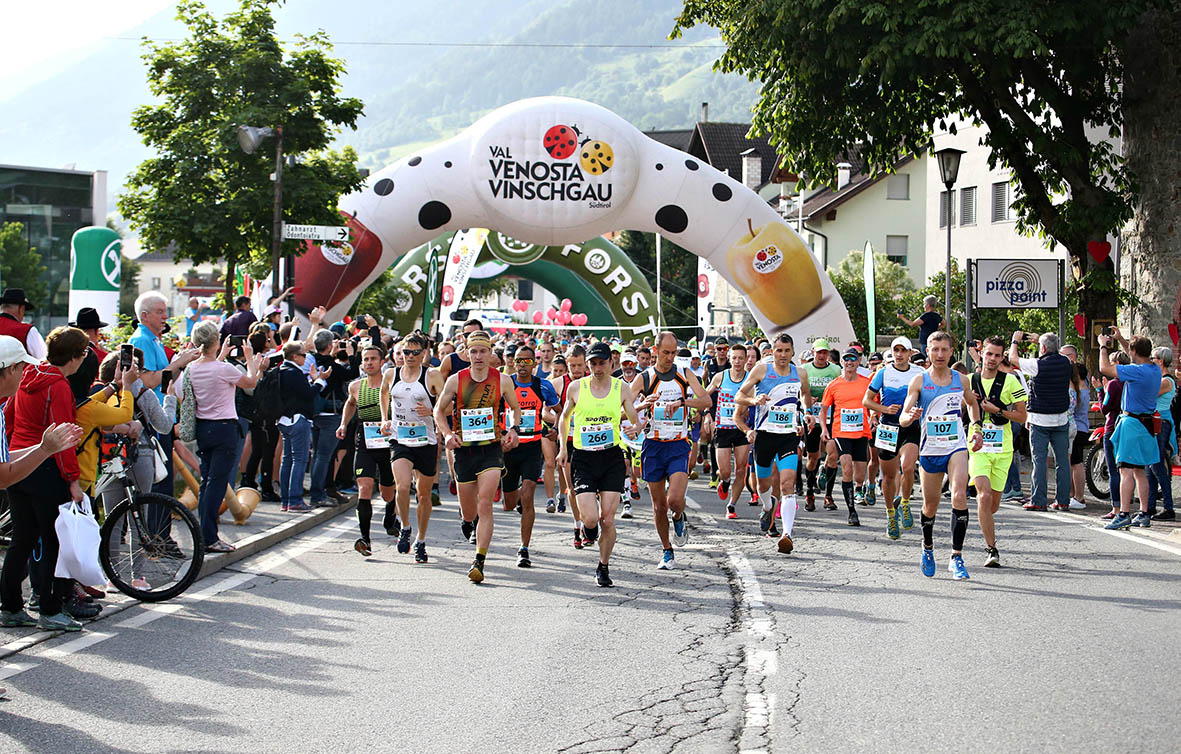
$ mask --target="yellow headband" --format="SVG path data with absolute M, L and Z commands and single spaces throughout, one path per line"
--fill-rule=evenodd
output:
M 481 330 L 477 330 L 468 334 L 466 338 L 466 344 L 469 349 L 475 346 L 481 345 L 485 347 L 491 348 L 491 340 L 488 333 Z

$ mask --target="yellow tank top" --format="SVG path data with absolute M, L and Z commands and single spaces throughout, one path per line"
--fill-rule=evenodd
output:
M 607 395 L 600 399 L 593 395 L 591 388 L 592 377 L 581 378 L 579 393 L 572 416 L 573 443 L 576 449 L 591 451 L 606 450 L 620 443 L 621 396 L 622 382 L 619 378 L 611 378 L 611 386 Z

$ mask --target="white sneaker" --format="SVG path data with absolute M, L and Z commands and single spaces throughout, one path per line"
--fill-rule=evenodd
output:
M 625 519 L 629 519 L 633 518 L 631 502 L 625 502 L 622 507 L 621 518 Z
M 675 560 L 672 549 L 662 552 L 662 556 L 657 568 L 663 570 L 671 570 L 675 568 Z
M 1086 504 L 1082 502 L 1073 498 L 1069 498 L 1069 506 L 1070 510 L 1081 510 L 1086 508 Z

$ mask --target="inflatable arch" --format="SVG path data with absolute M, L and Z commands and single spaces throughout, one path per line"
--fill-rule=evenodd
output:
M 761 197 L 732 178 L 682 152 L 654 141 L 606 108 L 573 98 L 547 97 L 519 101 L 491 112 L 461 134 L 371 175 L 364 190 L 341 198 L 340 208 L 350 228 L 349 243 L 341 247 L 313 246 L 296 262 L 297 308 L 305 312 L 317 305 L 326 305 L 329 319 L 340 319 L 363 289 L 410 250 L 446 231 L 475 227 L 492 229 L 529 244 L 560 247 L 621 229 L 658 232 L 706 260 L 739 290 L 765 333 L 789 332 L 799 348 L 821 336 L 837 347 L 854 337 L 848 313 L 838 293 L 802 240 Z M 645 313 L 655 316 L 655 301 L 650 301 Z
M 628 338 L 655 335 L 661 326 L 655 315 L 655 295 L 641 271 L 621 248 L 599 236 L 583 244 L 570 244 L 563 246 L 542 246 L 521 242 L 492 231 L 479 253 L 472 279 L 484 279 L 506 273 L 537 283 L 546 289 L 571 299 L 574 311 L 587 314 L 589 326 L 619 326 L 621 335 Z M 411 330 L 423 312 L 427 294 L 429 252 L 433 248 L 444 255 L 454 234 L 448 233 L 414 249 L 401 258 L 392 269 L 393 280 L 404 287 L 407 296 L 398 299 L 398 309 L 402 312 L 391 325 L 402 333 Z M 493 267 L 492 275 L 480 275 L 480 268 L 485 265 Z M 436 284 L 441 286 L 443 275 L 438 269 Z

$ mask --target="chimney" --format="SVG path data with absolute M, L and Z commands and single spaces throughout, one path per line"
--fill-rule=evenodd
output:
M 850 183 L 852 165 L 846 162 L 842 162 L 837 165 L 838 178 L 837 181 L 837 190 L 839 191 Z
M 762 158 L 756 149 L 753 147 L 741 153 L 742 165 L 742 181 L 745 186 L 753 190 L 757 190 L 761 186 L 762 162 Z
M 701 111 L 700 122 L 708 122 L 708 110 L 709 106 L 708 102 L 702 102 L 701 107 Z

